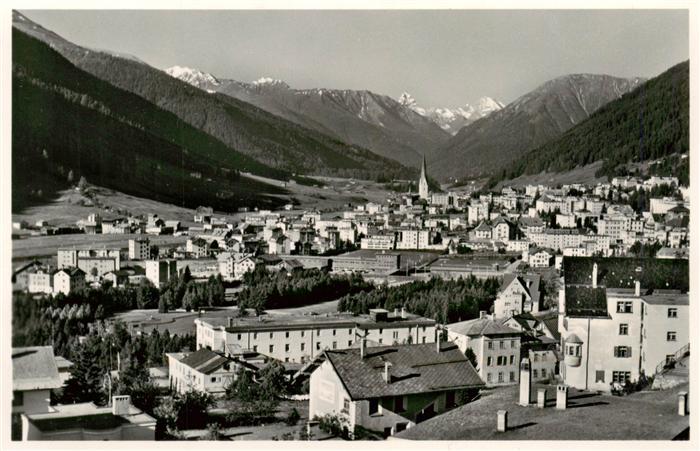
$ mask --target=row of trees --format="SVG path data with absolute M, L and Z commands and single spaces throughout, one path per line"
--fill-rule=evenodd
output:
M 438 278 L 433 278 L 428 281 L 415 282 L 394 287 L 384 287 L 371 291 L 364 291 L 353 294 L 349 294 L 340 299 L 337 311 L 349 311 L 355 314 L 368 313 L 369 309 L 376 308 L 384 308 L 390 310 L 403 307 L 409 312 L 430 318 L 442 323 L 447 323 L 465 320 L 478 317 L 480 310 L 490 310 L 497 293 L 499 282 L 497 278 L 479 279 L 473 276 L 453 280 L 445 280 Z
M 182 308 L 188 311 L 198 309 L 205 306 L 209 307 L 221 305 L 225 302 L 225 291 L 221 275 L 212 276 L 204 283 L 193 280 L 188 266 L 181 274 L 170 279 L 160 292 L 160 296 L 157 302 L 159 312 L 163 313 L 176 308 Z
M 268 308 L 274 308 L 291 307 L 333 300 L 345 295 L 372 290 L 372 285 L 367 282 L 358 274 L 342 275 L 331 275 L 327 270 L 313 269 L 299 269 L 291 272 L 281 271 L 274 273 L 270 272 L 264 267 L 258 267 L 255 271 L 247 273 L 244 277 L 245 288 L 239 293 L 238 303 L 241 310 L 248 309 L 255 309 L 258 314 Z

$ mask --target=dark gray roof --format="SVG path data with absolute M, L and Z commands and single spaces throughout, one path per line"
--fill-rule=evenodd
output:
M 451 343 L 441 343 L 441 352 L 437 353 L 437 343 L 378 347 L 368 348 L 364 359 L 360 358 L 360 349 L 351 349 L 325 352 L 326 356 L 353 400 L 431 392 L 470 387 L 481 387 L 483 383 L 474 368 L 457 346 Z M 387 383 L 383 376 L 386 361 L 390 366 L 391 381 Z
M 507 335 L 520 335 L 520 331 L 514 329 L 504 325 L 488 317 L 484 318 L 479 318 L 460 322 L 447 325 L 446 327 L 453 332 L 469 336 Z
M 231 360 L 217 353 L 205 348 L 200 349 L 191 353 L 182 359 L 180 362 L 204 374 L 208 374 L 219 368 L 226 363 L 230 362 Z

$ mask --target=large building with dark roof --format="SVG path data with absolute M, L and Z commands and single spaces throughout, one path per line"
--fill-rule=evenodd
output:
M 558 326 L 564 360 L 559 370 L 567 385 L 586 390 L 610 391 L 613 387 L 636 381 L 643 376 L 651 376 L 662 370 L 666 362 L 678 360 L 689 342 L 688 262 L 651 259 L 626 259 L 570 258 L 564 260 L 564 288 L 560 291 L 559 322 Z
M 472 365 L 454 343 L 437 343 L 426 344 L 355 348 L 338 351 L 325 351 L 325 361 L 311 374 L 309 417 L 340 414 L 346 421 L 350 432 L 355 431 L 358 426 L 385 436 L 390 436 L 455 407 L 471 399 L 484 384 Z

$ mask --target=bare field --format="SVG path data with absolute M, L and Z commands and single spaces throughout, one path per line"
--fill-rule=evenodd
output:
M 523 175 L 514 179 L 500 182 L 493 189 L 498 190 L 505 186 L 522 187 L 529 184 L 533 185 L 542 184 L 553 186 L 560 184 L 571 184 L 578 183 L 595 185 L 600 182 L 607 182 L 607 177 L 595 177 L 596 171 L 602 167 L 602 160 L 589 165 L 560 173 L 543 173 L 532 175 Z

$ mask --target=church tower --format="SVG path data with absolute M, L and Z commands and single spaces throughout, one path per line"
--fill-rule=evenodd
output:
M 421 170 L 420 178 L 418 183 L 419 193 L 420 198 L 428 200 L 429 194 L 429 190 L 427 178 L 426 165 L 426 160 L 424 155 Z

